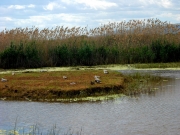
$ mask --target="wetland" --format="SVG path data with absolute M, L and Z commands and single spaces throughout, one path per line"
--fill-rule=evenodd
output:
M 179 25 L 170 24 L 168 21 L 164 22 L 157 19 L 151 19 L 123 21 L 118 23 L 108 23 L 95 28 L 81 27 L 70 27 L 58 26 L 51 29 L 47 28 L 41 29 L 37 27 L 27 28 L 6 29 L 0 32 L 0 69 L 0 100 L 0 134 L 6 135 L 13 134 L 15 135 L 20 134 L 52 134 L 54 135 L 63 134 L 104 135 L 115 135 L 119 134 L 126 135 L 136 134 L 141 135 L 147 134 L 160 135 L 179 134 L 180 116 L 180 97 L 180 54 Z M 104 70 L 109 72 L 105 74 Z
M 138 94 L 144 91 L 147 92 L 152 92 L 156 90 L 151 88 L 150 89 L 150 85 L 160 82 L 163 78 L 154 75 L 154 76 L 147 73 L 137 73 L 135 68 L 129 68 L 129 65 L 125 66 L 121 65 L 110 65 L 108 66 L 90 67 L 86 67 L 52 68 L 43 68 L 20 70 L 7 70 L 1 71 L 0 77 L 5 80 L 1 80 L 0 85 L 0 98 L 3 100 L 17 100 L 40 101 L 62 102 L 75 101 L 81 101 L 89 99 L 104 99 L 101 97 L 108 98 L 119 95 L 129 95 Z M 134 72 L 134 74 L 129 75 L 120 73 L 124 70 L 128 72 Z M 108 73 L 103 73 L 104 70 L 108 71 Z M 97 77 L 100 82 L 96 82 Z M 118 67 L 121 71 L 117 70 Z
M 180 113 L 180 106 L 179 108 L 180 100 L 179 98 L 180 94 L 180 70 L 176 69 L 165 69 L 153 70 L 135 69 L 131 70 L 123 69 L 119 70 L 123 75 L 127 75 L 133 74 L 138 75 L 137 72 L 159 76 L 165 78 L 150 87 L 156 91 L 150 92 L 145 91 L 139 94 L 132 94 L 120 96 L 114 98 L 99 100 L 95 102 L 90 101 L 82 102 L 55 102 L 15 101 L 11 101 L 1 100 L 0 103 L 0 127 L 2 133 L 8 133 L 12 132 L 14 128 L 16 122 L 16 131 L 20 134 L 32 133 L 36 134 L 40 133 L 45 134 L 71 134 L 75 135 L 80 134 L 106 134 L 104 135 L 115 134 L 113 135 L 120 134 L 126 135 L 133 134 L 161 134 L 165 135 L 172 134 L 178 134 L 180 129 L 179 127 L 180 123 L 180 120 L 178 116 Z

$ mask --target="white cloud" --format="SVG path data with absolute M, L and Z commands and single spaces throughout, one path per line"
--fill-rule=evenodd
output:
M 44 10 L 53 10 L 54 8 L 54 6 L 55 8 L 57 4 L 54 2 L 49 3 L 46 7 L 45 5 Z
M 173 4 L 172 4 L 170 0 L 161 0 L 161 1 L 160 5 L 161 3 L 163 7 L 168 8 L 172 7 Z
M 55 9 L 56 8 L 61 8 L 59 7 L 64 8 L 66 7 L 64 7 L 60 4 L 57 2 L 50 2 L 50 3 L 42 8 L 45 10 L 50 10 L 51 11 Z
M 171 8 L 173 5 L 171 1 L 172 0 L 139 0 L 140 4 L 144 5 L 145 6 L 153 6 L 151 5 L 155 6 L 158 6 L 166 8 Z
M 180 0 L 48 0 L 40 1 L 36 0 L 31 4 L 24 4 L 28 1 L 18 0 L 18 1 L 23 3 L 13 5 L 12 3 L 8 5 L 2 1 L 0 8 L 0 20 L 1 28 L 5 26 L 8 28 L 25 27 L 37 26 L 38 27 L 53 27 L 57 25 L 60 26 L 64 25 L 69 27 L 74 26 L 79 26 L 83 27 L 88 25 L 89 29 L 90 28 L 98 27 L 100 24 L 104 24 L 108 22 L 119 22 L 125 20 L 140 19 L 140 20 L 152 18 L 157 18 L 163 21 L 169 21 L 173 23 L 180 23 L 180 16 L 179 12 L 180 8 Z M 15 10 L 21 10 L 19 12 Z
M 8 6 L 8 9 L 25 9 L 26 7 L 30 8 L 34 8 L 36 6 L 32 4 L 29 5 L 12 5 Z
M 180 22 L 180 14 L 166 13 L 164 14 L 162 14 L 158 17 L 171 18 L 175 18 L 173 19 L 179 22 Z M 169 19 L 168 18 L 168 20 L 169 20 Z
M 71 14 L 67 14 L 61 13 L 63 14 L 58 14 L 54 17 L 59 18 L 60 18 L 66 22 L 83 22 L 83 20 L 87 17 L 84 17 L 80 15 Z
M 25 9 L 25 6 L 23 5 L 11 5 L 7 7 L 10 9 Z
M 41 28 L 53 27 L 60 26 L 65 25 L 63 26 L 71 27 L 78 26 L 78 24 L 83 22 L 83 20 L 86 20 L 86 17 L 79 15 L 71 14 L 71 15 L 69 14 L 62 13 L 58 14 L 52 14 L 37 16 L 31 16 L 27 19 L 14 19 L 13 22 L 14 20 L 14 25 L 17 27 L 25 27 L 30 26 L 28 27 L 35 26 Z
M 32 8 L 35 8 L 35 5 L 31 4 L 26 7 Z
M 76 3 L 84 4 L 86 7 L 90 7 L 92 9 L 96 9 L 94 10 L 100 9 L 104 9 L 104 10 L 108 8 L 115 7 L 119 6 L 115 3 L 111 2 L 110 2 L 99 0 L 89 0 L 91 1 L 87 0 L 89 1 L 83 0 L 75 0 Z
M 77 15 L 69 14 L 61 13 L 59 14 L 52 14 L 41 16 L 31 16 L 30 19 L 31 20 L 34 22 L 45 22 L 49 21 L 50 22 L 56 20 L 56 21 L 59 20 L 59 21 L 62 20 L 64 21 L 62 22 L 81 22 L 84 17 L 80 16 L 82 15 Z
M 0 21 L 4 21 L 2 20 L 6 21 L 10 21 L 14 20 L 10 17 L 0 17 Z
M 117 7 L 119 6 L 115 3 L 102 0 L 63 0 L 61 1 L 67 4 L 81 4 L 88 8 L 98 10 L 99 9 L 103 9 L 103 10 L 113 7 Z

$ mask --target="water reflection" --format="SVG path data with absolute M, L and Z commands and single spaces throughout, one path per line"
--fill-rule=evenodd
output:
M 17 117 L 17 127 L 23 127 L 28 128 L 32 125 L 37 124 L 41 131 L 44 132 L 53 128 L 54 124 L 58 130 L 59 128 L 61 133 L 78 133 L 92 135 L 102 134 L 107 135 L 115 135 L 120 134 L 125 135 L 129 135 L 133 134 L 138 135 L 150 134 L 157 135 L 179 134 L 180 128 L 180 116 L 179 118 L 180 110 L 180 78 L 180 72 L 176 72 L 164 73 L 160 72 L 159 74 L 162 76 L 169 76 L 173 78 L 163 82 L 157 86 L 155 86 L 158 90 L 149 94 L 143 93 L 138 96 L 115 98 L 117 99 L 98 102 L 67 103 L 49 103 L 27 102 L 16 102 L 0 101 L 0 129 L 7 129 L 5 130 L 13 129 Z

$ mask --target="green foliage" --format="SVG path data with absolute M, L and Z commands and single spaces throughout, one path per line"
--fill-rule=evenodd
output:
M 95 51 L 95 57 L 94 55 L 96 62 L 97 65 L 108 64 L 107 61 L 108 63 L 108 59 L 109 47 L 103 46 L 98 47 Z
M 79 64 L 81 65 L 85 65 L 89 66 L 93 65 L 93 61 L 94 57 L 93 58 L 94 51 L 94 47 L 88 44 L 86 43 L 88 42 L 84 42 L 84 43 L 78 50 L 78 54 L 80 62 Z
M 69 61 L 70 59 L 69 54 L 69 50 L 67 46 L 65 45 L 61 45 L 63 46 L 55 46 L 55 47 L 51 49 L 49 53 L 50 53 L 50 59 L 52 59 L 53 65 L 56 66 L 64 66 L 69 65 Z
M 108 56 L 109 60 L 108 58 L 108 64 L 115 64 L 119 63 L 120 59 L 119 60 L 120 56 L 119 58 L 120 54 L 120 51 L 117 46 L 113 46 L 115 47 L 111 47 L 109 50 L 109 55 Z
M 75 66 L 80 65 L 91 66 L 95 65 L 114 64 L 138 63 L 146 63 L 169 62 L 176 62 L 180 61 L 180 44 L 178 45 L 174 43 L 167 42 L 166 40 L 157 40 L 153 41 L 151 45 L 143 45 L 134 47 L 131 45 L 124 47 L 121 45 L 114 44 L 108 45 L 98 45 L 94 42 L 90 42 L 84 39 L 77 45 L 65 44 L 61 44 L 54 46 L 49 46 L 46 58 L 43 49 L 38 48 L 37 42 L 31 42 L 24 44 L 21 42 L 16 46 L 12 41 L 10 45 L 4 51 L 0 52 L 0 68 L 33 68 L 42 66 Z M 50 60 L 52 62 L 46 62 Z
M 155 57 L 155 55 L 152 49 L 151 50 L 149 46 L 142 46 L 144 47 L 140 48 L 140 58 L 139 62 L 143 63 L 141 62 L 145 63 L 149 63 L 153 62 L 153 61 Z
M 16 68 L 25 67 L 30 68 L 35 67 L 39 67 L 40 65 L 39 53 L 34 43 L 30 44 L 26 46 L 22 43 L 21 43 L 18 45 L 14 45 L 12 41 L 11 44 L 11 45 L 2 52 L 1 51 L 0 58 L 1 64 L 0 62 L 1 67 L 6 68 Z
M 14 45 L 12 41 L 10 47 L 6 49 L 2 52 L 0 56 L 1 60 L 1 66 L 4 68 L 15 68 L 16 66 L 17 61 L 18 57 L 18 51 L 17 46 Z
M 33 43 L 29 43 L 26 47 L 25 45 L 24 54 L 26 59 L 25 63 L 27 64 L 23 67 L 27 67 L 26 66 L 29 68 L 37 67 L 41 66 L 41 61 L 40 57 L 41 53 L 37 47 L 36 46 L 35 42 L 31 42 Z
M 152 51 L 154 55 L 153 63 L 154 62 L 169 62 L 178 61 L 180 60 L 179 57 L 180 59 L 179 54 L 179 50 L 180 46 L 176 46 L 174 43 L 170 43 L 167 41 L 157 40 L 153 42 L 152 43 L 151 48 L 150 48 Z

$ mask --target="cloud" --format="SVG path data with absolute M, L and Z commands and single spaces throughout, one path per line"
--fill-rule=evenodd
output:
M 7 26 L 12 25 L 13 19 L 13 18 L 7 16 L 5 17 L 0 17 L 0 30 L 5 30 L 3 29 L 7 28 Z
M 54 2 L 49 3 L 46 7 L 45 5 L 44 10 L 52 10 L 58 5 Z
M 140 3 L 144 6 L 157 6 L 167 8 L 171 8 L 173 6 L 173 2 L 172 4 L 171 0 L 139 0 Z
M 168 8 L 172 7 L 173 4 L 172 4 L 170 0 L 161 0 L 160 2 L 160 6 L 161 5 L 166 8 Z
M 6 8 L 11 9 L 19 9 L 17 10 L 28 8 L 26 7 L 30 8 L 34 8 L 36 6 L 32 4 L 29 5 L 11 5 Z
M 179 15 L 180 7 L 180 1 L 178 0 L 118 0 L 46 0 L 40 1 L 36 0 L 26 1 L 22 0 L 18 0 L 19 3 L 8 2 L 11 4 L 4 3 L 2 2 L 0 6 L 0 31 L 4 27 L 10 28 L 23 27 L 27 27 L 36 26 L 40 28 L 46 27 L 65 26 L 71 27 L 75 26 L 79 26 L 83 27 L 88 25 L 89 28 L 93 28 L 109 22 L 120 22 L 124 20 L 140 19 L 140 20 L 152 18 L 157 18 L 163 21 L 168 21 L 172 23 L 180 23 L 180 13 Z
M 59 14 L 52 14 L 44 15 L 30 16 L 29 18 L 25 19 L 13 19 L 13 22 L 16 27 L 25 27 L 29 26 L 30 27 L 34 26 L 39 28 L 41 29 L 49 27 L 63 26 L 63 25 L 68 27 L 81 26 L 77 24 L 83 23 L 83 20 L 87 19 L 86 18 L 86 17 L 79 15 L 73 14 L 69 14 L 61 13 Z
M 5 21 L 10 21 L 14 20 L 10 17 L 0 17 L 0 21 L 4 20 Z
M 117 7 L 118 5 L 116 3 L 104 1 L 98 0 L 85 1 L 83 0 L 75 0 L 76 3 L 83 4 L 87 7 L 91 7 L 89 8 L 97 10 L 98 9 L 103 9 L 103 10 L 113 7 Z
M 160 15 L 159 17 L 162 17 L 167 19 L 167 18 L 172 18 L 178 22 L 180 22 L 180 14 L 178 13 L 178 14 L 173 14 L 173 13 L 165 13 Z M 169 20 L 169 19 L 168 20 Z
M 11 5 L 7 7 L 10 9 L 25 9 L 25 6 L 19 5 Z
M 57 2 L 50 2 L 50 3 L 42 8 L 45 10 L 50 10 L 51 11 L 55 9 L 56 8 L 60 8 L 61 7 L 66 8 L 64 7 L 60 4 Z
M 35 8 L 35 5 L 31 4 L 26 7 L 32 8 Z
M 110 2 L 102 0 L 89 0 L 91 1 L 87 0 L 63 0 L 61 1 L 69 5 L 70 4 L 77 4 L 75 5 L 79 4 L 83 5 L 87 8 L 94 9 L 96 10 L 101 9 L 105 10 L 112 7 L 118 7 L 118 5 L 116 3 L 112 2 Z

